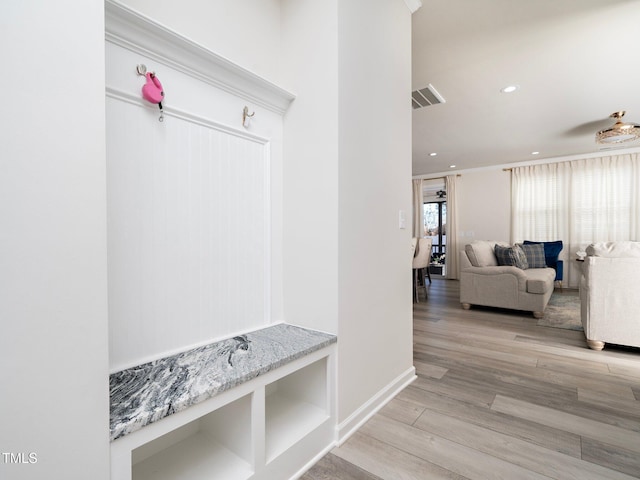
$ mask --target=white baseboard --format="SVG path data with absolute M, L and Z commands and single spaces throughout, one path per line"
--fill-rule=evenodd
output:
M 324 449 L 317 455 L 311 460 L 301 469 L 294 475 L 289 480 L 296 480 L 303 476 L 306 472 L 312 468 L 316 463 L 333 449 L 337 445 L 334 441 Z
M 374 415 L 402 390 L 416 379 L 415 367 L 413 366 L 404 372 L 382 389 L 358 409 L 344 421 L 338 425 L 337 446 L 341 445 L 367 421 Z

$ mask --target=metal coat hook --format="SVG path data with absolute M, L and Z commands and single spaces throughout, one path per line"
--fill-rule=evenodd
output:
M 250 114 L 248 113 L 249 111 L 247 106 L 245 106 L 243 110 L 242 124 L 246 129 L 249 125 L 249 119 L 255 115 L 255 111 Z

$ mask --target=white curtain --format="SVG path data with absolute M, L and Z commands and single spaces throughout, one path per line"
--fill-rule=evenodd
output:
M 550 164 L 512 168 L 512 243 L 525 240 L 542 241 L 563 240 L 564 247 L 559 258 L 564 260 L 564 283 L 576 288 L 579 280 L 579 270 L 574 260 L 576 251 L 582 250 L 592 242 L 624 240 L 640 240 L 640 156 L 636 153 Z
M 424 237 L 423 204 L 423 179 L 413 179 L 412 184 L 413 198 L 412 202 L 413 208 L 412 222 L 413 226 L 413 237 Z
M 459 279 L 458 245 L 457 222 L 457 175 L 450 175 L 445 177 L 445 188 L 447 200 L 446 203 L 446 240 L 447 244 L 446 249 L 446 271 L 445 278 L 450 279 Z

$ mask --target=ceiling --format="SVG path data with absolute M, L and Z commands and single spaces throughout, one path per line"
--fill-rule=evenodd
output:
M 446 102 L 413 110 L 413 175 L 458 171 L 465 169 L 600 152 L 604 147 L 595 143 L 595 131 L 615 124 L 609 115 L 617 110 L 627 110 L 623 121 L 640 124 L 640 0 L 422 0 L 422 7 L 413 14 L 413 60 L 412 91 L 432 84 Z M 622 148 L 640 147 L 640 140 L 613 147 L 617 151 Z M 507 94 L 499 91 L 507 85 L 519 85 L 517 92 Z

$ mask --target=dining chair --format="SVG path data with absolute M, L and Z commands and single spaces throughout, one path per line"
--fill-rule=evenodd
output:
M 415 254 L 412 263 L 414 282 L 413 286 L 415 303 L 419 303 L 418 284 L 419 286 L 419 273 L 422 273 L 422 281 L 425 291 L 425 299 L 428 296 L 427 291 L 426 278 L 428 278 L 431 284 L 431 279 L 429 271 L 429 267 L 431 258 L 432 246 L 432 239 L 428 238 L 419 238 Z

